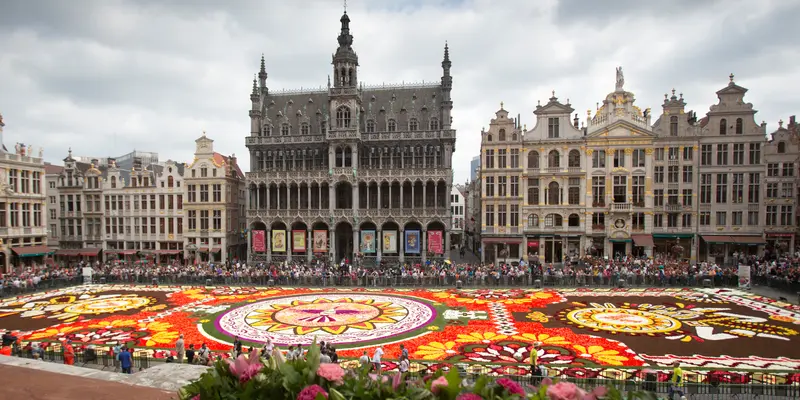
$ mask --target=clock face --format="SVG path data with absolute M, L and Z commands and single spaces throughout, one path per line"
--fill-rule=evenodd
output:
M 615 227 L 620 228 L 624 228 L 625 226 L 625 220 L 623 219 L 617 219 L 615 222 Z

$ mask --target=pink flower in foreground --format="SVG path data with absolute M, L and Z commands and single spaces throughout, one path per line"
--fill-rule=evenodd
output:
M 585 392 L 572 383 L 562 381 L 548 387 L 546 393 L 550 400 L 583 400 L 587 393 Z
M 254 350 L 247 355 L 241 355 L 233 361 L 229 359 L 227 361 L 229 365 L 230 372 L 240 380 L 240 382 L 245 383 L 254 377 L 264 367 L 259 358 L 258 350 Z
M 201 399 L 200 394 L 195 395 L 194 398 L 193 396 L 191 400 L 199 400 Z
M 316 385 L 311 385 L 304 388 L 297 396 L 297 400 L 315 400 L 318 394 L 322 394 L 327 400 L 328 394 L 321 386 L 314 384 Z
M 458 400 L 483 400 L 483 399 L 480 395 L 472 393 L 463 393 L 465 394 L 461 394 L 455 399 Z
M 319 366 L 317 371 L 317 375 L 325 379 L 330 382 L 338 384 L 342 384 L 345 373 L 344 369 L 340 365 L 332 363 L 324 363 Z
M 431 388 L 431 392 L 435 394 L 438 394 L 443 387 L 445 387 L 449 386 L 449 384 L 447 380 L 444 376 L 440 376 L 439 378 L 435 379 L 432 383 Z
M 551 378 L 547 377 L 541 381 L 541 385 L 544 386 L 549 386 L 553 384 L 553 382 Z
M 525 392 L 521 385 L 507 378 L 500 378 L 495 382 L 500 386 L 504 388 L 509 394 L 516 394 L 521 396 L 525 396 Z

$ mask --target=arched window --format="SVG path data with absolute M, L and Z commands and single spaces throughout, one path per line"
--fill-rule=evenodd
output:
M 512 141 L 517 141 L 517 135 L 518 134 L 514 133 L 512 135 Z
M 174 180 L 173 176 L 168 176 L 167 182 L 167 186 L 170 188 L 174 187 Z
M 548 184 L 547 190 L 547 194 L 546 196 L 548 205 L 560 205 L 561 201 L 560 200 L 560 187 L 557 182 L 553 181 Z
M 781 154 L 786 152 L 786 146 L 785 142 L 782 141 L 778 143 L 777 148 L 777 152 Z
M 409 121 L 409 131 L 417 131 L 418 129 L 418 120 L 415 118 L 411 118 Z
M 389 119 L 387 123 L 387 131 L 391 132 L 395 132 L 397 127 L 396 125 L 396 121 L 393 119 Z
M 533 169 L 539 169 L 540 167 L 540 156 L 538 152 L 536 151 L 530 151 L 528 154 L 527 158 L 528 168 Z
M 326 121 L 322 121 L 320 124 L 320 133 L 321 135 L 325 135 L 326 133 Z
M 434 130 L 434 131 L 439 129 L 439 123 L 438 119 L 434 117 L 435 118 L 431 118 L 429 122 L 430 130 Z
M 723 118 L 722 120 L 721 118 L 719 125 L 720 135 L 726 135 L 727 133 L 727 120 Z
M 308 123 L 305 123 L 305 122 L 301 124 L 301 135 L 309 135 L 309 127 Z
M 563 224 L 563 219 L 561 215 L 557 214 L 548 214 L 545 218 L 545 227 L 561 227 Z
M 284 136 L 288 136 L 290 132 L 290 127 L 288 123 L 283 123 L 281 126 L 281 135 Z
M 367 121 L 366 125 L 366 129 L 367 133 L 374 133 L 375 131 L 375 121 L 371 119 Z
M 344 149 L 344 167 L 351 167 L 352 165 L 352 149 L 348 146 L 347 145 Z
M 528 227 L 535 228 L 539 226 L 539 218 L 537 214 L 530 214 L 528 217 Z
M 548 155 L 548 167 L 551 168 L 556 168 L 560 167 L 560 155 L 558 151 L 556 150 L 551 150 Z
M 578 215 L 579 214 L 570 214 L 568 218 L 568 226 L 571 227 L 576 227 L 580 226 L 580 219 Z
M 671 116 L 670 119 L 670 136 L 678 136 L 678 117 L 676 116 Z
M 110 182 L 111 188 L 116 188 L 117 181 L 115 176 L 112 176 Z
M 338 167 L 343 167 L 344 163 L 344 158 L 343 160 L 344 154 L 343 150 L 340 146 L 335 149 L 335 166 Z
M 575 168 L 579 168 L 581 165 L 581 159 L 580 152 L 574 149 L 569 152 L 568 157 L 568 167 Z
M 493 138 L 491 134 L 488 134 L 487 137 L 487 142 L 492 142 L 493 140 Z
M 351 123 L 351 112 L 349 107 L 343 105 L 338 108 L 336 114 L 337 124 L 337 128 L 349 128 Z
M 506 139 L 506 133 L 505 129 L 500 129 L 499 131 L 498 140 L 501 141 L 505 141 Z
M 743 119 L 741 118 L 737 118 L 736 120 L 735 129 L 735 133 L 738 134 L 743 134 Z

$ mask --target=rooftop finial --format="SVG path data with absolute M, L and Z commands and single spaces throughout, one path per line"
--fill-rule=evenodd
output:
M 72 157 L 72 150 L 70 146 L 68 149 L 68 156 L 71 157 Z
M 674 87 L 671 91 L 673 96 L 675 96 L 676 90 Z
M 555 98 L 555 90 L 552 90 L 551 93 L 553 98 Z
M 734 83 L 734 75 L 732 72 L 729 76 L 730 83 Z
M 503 110 L 504 108 L 504 103 L 502 100 L 500 103 L 500 109 Z
M 202 133 L 203 137 L 207 136 L 206 135 L 206 130 L 203 130 Z
M 447 63 L 448 64 L 450 63 L 449 50 L 449 46 L 447 40 L 445 44 L 444 55 L 443 64 Z
M 621 66 L 618 66 L 616 70 L 616 90 L 619 91 L 623 90 L 624 82 L 624 76 L 623 71 Z
M 346 15 L 347 9 L 347 0 L 344 0 L 343 9 L 344 7 L 344 12 Z
M 783 128 L 783 124 L 784 122 L 781 118 L 778 122 L 779 126 L 779 128 Z
M 260 63 L 260 72 L 266 72 L 265 69 L 265 60 L 264 53 L 262 53 Z

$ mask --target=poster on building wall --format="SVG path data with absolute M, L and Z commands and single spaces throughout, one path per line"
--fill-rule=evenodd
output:
M 420 254 L 420 230 L 405 230 L 405 254 Z
M 318 253 L 323 253 L 327 252 L 327 247 L 328 249 L 327 243 L 328 231 L 324 230 L 313 230 L 313 237 L 312 248 L 313 252 Z
M 444 254 L 443 247 L 443 240 L 442 231 L 427 231 L 427 244 L 428 252 L 435 254 Z
M 306 252 L 306 230 L 292 230 L 292 252 Z
M 382 231 L 382 253 L 397 253 L 397 231 Z
M 739 264 L 738 269 L 738 280 L 740 289 L 751 289 L 751 271 L 749 265 L 745 265 Z
M 361 240 L 360 247 L 362 253 L 367 254 L 376 253 L 376 230 L 361 230 Z
M 272 230 L 272 252 L 286 252 L 287 243 L 286 242 L 286 230 Z
M 262 252 L 260 253 L 266 252 L 265 230 L 252 230 L 252 246 L 254 252 Z

